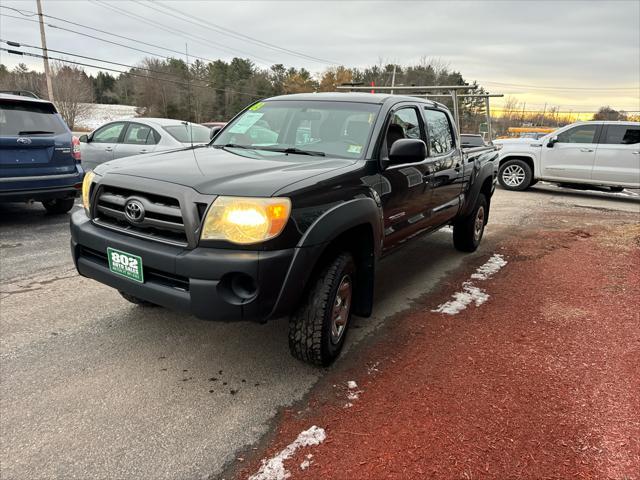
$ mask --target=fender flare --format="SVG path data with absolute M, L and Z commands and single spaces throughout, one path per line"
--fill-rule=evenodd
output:
M 490 161 L 482 165 L 478 170 L 474 172 L 471 186 L 469 191 L 466 196 L 465 202 L 459 216 L 464 217 L 472 213 L 483 185 L 488 178 L 492 179 L 492 188 L 491 192 L 493 193 L 497 179 L 497 163 Z M 486 200 L 490 202 L 490 197 Z
M 373 275 L 375 263 L 381 252 L 383 236 L 383 219 L 381 206 L 372 198 L 363 196 L 340 204 L 326 211 L 312 224 L 299 241 L 274 307 L 269 317 L 273 318 L 290 314 L 297 305 L 319 260 L 331 242 L 350 229 L 360 225 L 367 224 L 371 226 L 373 233 L 373 243 L 374 251 L 368 264 L 371 269 L 367 283 L 363 288 L 372 296 L 373 286 Z

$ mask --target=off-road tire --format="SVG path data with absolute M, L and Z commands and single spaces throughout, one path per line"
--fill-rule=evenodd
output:
M 157 305 L 153 303 L 139 298 L 122 291 L 119 291 L 120 295 L 126 300 L 133 304 L 140 306 L 147 307 L 157 307 Z
M 342 348 L 350 322 L 352 301 L 350 304 L 345 327 L 337 343 L 332 342 L 332 315 L 339 287 L 346 275 L 354 282 L 356 269 L 354 259 L 350 253 L 343 252 L 332 258 L 310 282 L 310 286 L 302 303 L 289 319 L 289 346 L 292 356 L 304 362 L 318 366 L 328 366 L 336 359 Z
M 484 226 L 486 225 L 488 209 L 488 204 L 484 194 L 480 194 L 473 210 L 470 214 L 456 221 L 453 226 L 453 242 L 456 249 L 465 252 L 474 252 L 480 244 L 484 231 Z M 479 223 L 477 223 L 480 213 L 482 216 L 482 225 L 478 234 Z
M 533 173 L 530 166 L 525 161 L 517 159 L 505 161 L 500 167 L 498 175 L 498 180 L 501 186 L 506 190 L 519 191 L 525 190 L 531 186 L 533 178 Z M 510 183 L 507 178 L 512 169 L 523 173 L 522 181 L 518 184 Z
M 56 199 L 43 201 L 42 204 L 49 214 L 64 214 L 70 211 L 73 207 L 75 202 L 75 198 L 65 198 L 61 199 Z

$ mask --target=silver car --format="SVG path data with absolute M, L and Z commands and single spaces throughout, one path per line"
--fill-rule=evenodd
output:
M 157 118 L 135 118 L 110 122 L 104 125 L 87 135 L 82 135 L 80 139 L 82 165 L 85 170 L 90 170 L 101 164 L 110 160 L 136 155 L 166 150 L 180 149 L 193 144 L 198 146 L 210 142 L 211 133 L 210 129 L 201 125 L 178 120 Z

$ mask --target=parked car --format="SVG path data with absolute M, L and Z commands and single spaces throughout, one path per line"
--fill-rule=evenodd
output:
M 53 104 L 49 101 L 7 94 L 0 94 L 0 202 L 40 201 L 48 212 L 58 214 L 65 213 L 73 207 L 75 198 L 81 189 L 84 172 L 80 165 L 80 156 L 79 141 L 73 135 Z
M 474 148 L 471 155 L 462 150 L 451 113 L 439 103 L 411 97 L 377 94 L 318 93 L 279 96 L 253 104 L 232 120 L 207 148 L 157 153 L 104 163 L 88 174 L 83 186 L 84 210 L 76 212 L 71 220 L 72 256 L 80 274 L 118 289 L 125 299 L 135 304 L 154 304 L 188 312 L 206 320 L 263 320 L 289 316 L 289 346 L 294 357 L 313 364 L 327 365 L 339 355 L 352 313 L 367 317 L 372 311 L 376 260 L 422 234 L 452 224 L 454 247 L 465 252 L 475 251 L 482 240 L 497 176 L 497 153 L 494 147 Z M 272 144 L 263 144 L 265 128 L 271 132 Z M 251 132 L 255 127 L 261 132 L 257 142 Z
M 208 143 L 211 139 L 211 133 L 210 129 L 201 125 L 178 120 L 157 118 L 137 118 L 110 122 L 100 127 L 91 133 L 80 137 L 82 158 L 82 163 L 86 170 L 92 169 L 105 162 L 115 159 L 159 151 L 179 149 L 192 145 L 202 145 Z
M 640 122 L 593 121 L 575 123 L 559 129 L 535 141 L 523 141 L 513 142 L 497 140 L 493 142 L 501 146 L 499 166 L 499 181 L 502 187 L 509 190 L 524 190 L 541 180 L 582 188 L 595 187 L 607 187 L 612 191 L 620 191 L 626 188 L 640 188 Z

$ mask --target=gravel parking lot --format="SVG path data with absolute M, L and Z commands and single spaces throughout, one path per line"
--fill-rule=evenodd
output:
M 69 253 L 68 216 L 51 217 L 38 205 L 0 205 L 1 288 L 0 363 L 1 469 L 3 478 L 217 478 L 236 458 L 237 452 L 259 441 L 269 430 L 277 413 L 301 400 L 317 382 L 337 368 L 358 367 L 354 351 L 394 329 L 379 328 L 395 314 L 411 307 L 412 302 L 439 288 L 467 265 L 491 254 L 498 243 L 511 236 L 536 228 L 536 221 L 547 213 L 563 225 L 577 222 L 574 212 L 581 211 L 580 222 L 594 222 L 629 222 L 640 213 L 640 198 L 636 193 L 612 194 L 564 190 L 543 184 L 524 193 L 498 190 L 493 200 L 492 217 L 479 252 L 465 256 L 452 249 L 450 234 L 446 229 L 414 242 L 394 255 L 394 262 L 382 261 L 378 272 L 377 301 L 372 319 L 355 319 L 342 364 L 323 371 L 299 363 L 288 355 L 286 322 L 279 320 L 266 325 L 205 322 L 161 309 L 132 307 L 110 288 L 76 275 Z

